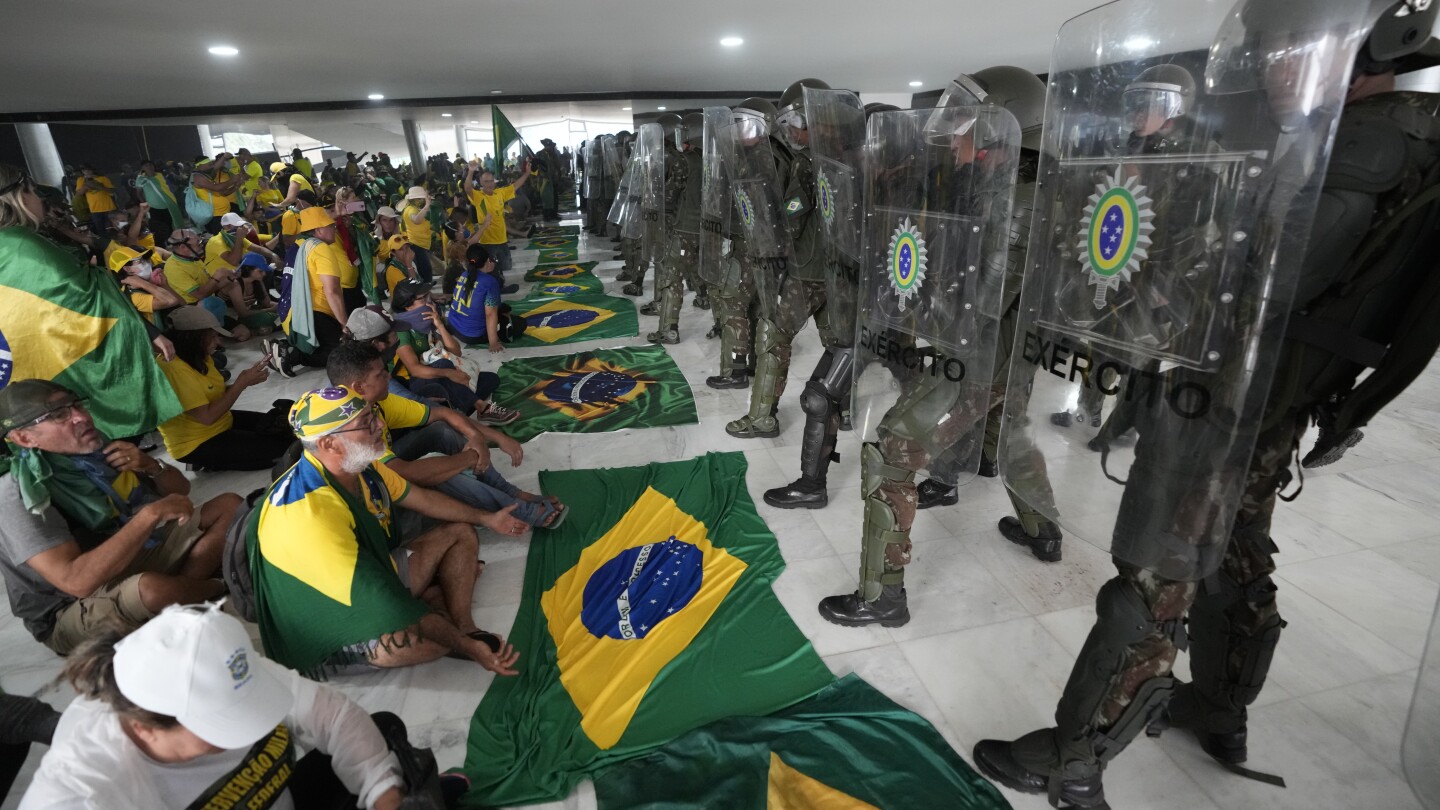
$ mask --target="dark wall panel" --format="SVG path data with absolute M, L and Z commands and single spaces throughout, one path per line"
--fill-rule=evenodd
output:
M 177 159 L 192 160 L 201 150 L 198 132 L 194 126 L 152 126 L 146 127 L 51 123 L 50 130 L 63 162 L 68 165 L 90 164 L 99 172 L 116 172 L 126 163 L 134 169 L 146 154 L 157 160 Z
M 26 164 L 16 129 L 13 125 L 0 125 L 0 162 L 23 168 Z

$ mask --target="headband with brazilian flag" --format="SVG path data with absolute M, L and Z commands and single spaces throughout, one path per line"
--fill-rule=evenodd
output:
M 289 423 L 296 436 L 302 439 L 315 439 L 335 432 L 365 412 L 369 408 L 364 399 L 345 386 L 333 386 L 310 391 L 303 395 L 292 407 L 289 414 Z

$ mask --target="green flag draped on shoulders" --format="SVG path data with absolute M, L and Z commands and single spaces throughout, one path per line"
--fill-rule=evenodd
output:
M 542 472 L 543 491 L 564 494 L 571 517 L 558 531 L 539 530 L 530 548 L 521 607 L 509 639 L 521 653 L 521 675 L 493 682 L 475 714 L 464 768 L 474 785 L 467 799 L 492 805 L 521 804 L 563 798 L 581 779 L 650 750 L 687 731 L 728 715 L 769 713 L 807 697 L 834 680 L 831 674 L 779 603 L 769 586 L 784 568 L 775 539 L 756 512 L 745 484 L 746 460 L 741 453 L 710 454 L 691 460 L 632 468 Z
M 76 260 L 70 253 L 25 227 L 0 228 L 0 388 L 15 380 L 35 378 L 53 380 L 87 399 L 87 407 L 102 434 L 112 437 L 134 436 L 148 431 L 182 411 L 176 395 L 157 363 L 145 321 L 129 302 L 111 273 Z

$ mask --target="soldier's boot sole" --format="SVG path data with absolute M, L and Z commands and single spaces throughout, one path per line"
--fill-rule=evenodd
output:
M 1049 776 L 1026 769 L 1013 754 L 1013 741 L 981 740 L 973 749 L 972 758 L 980 772 L 992 781 L 1016 791 L 1029 794 L 1045 794 L 1050 792 Z M 1087 810 L 1108 810 L 1100 772 L 1084 779 L 1064 781 L 1059 786 L 1057 806 L 1079 808 Z
M 1016 544 L 1029 548 L 1032 554 L 1038 559 L 1045 562 L 1058 562 L 1062 560 L 1061 537 L 1032 537 L 1028 535 L 1019 519 L 1011 516 L 1001 518 L 998 524 L 999 531 L 1007 539 Z
M 894 600 L 882 598 L 873 602 L 865 602 L 858 593 L 830 596 L 821 600 L 818 606 L 819 613 L 827 622 L 848 627 L 859 627 L 875 624 L 891 628 L 904 626 L 910 619 L 906 598 L 903 594 Z

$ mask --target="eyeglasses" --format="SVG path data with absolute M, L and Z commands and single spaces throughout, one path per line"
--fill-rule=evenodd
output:
M 73 398 L 65 402 L 52 406 L 38 417 L 20 428 L 28 428 L 37 426 L 52 420 L 67 420 L 71 418 L 78 412 L 83 412 L 87 401 L 81 398 Z
M 344 428 L 339 430 L 332 431 L 330 435 L 349 432 L 365 431 L 371 433 L 378 433 L 385 425 L 373 411 L 366 416 L 356 420 L 357 427 Z

